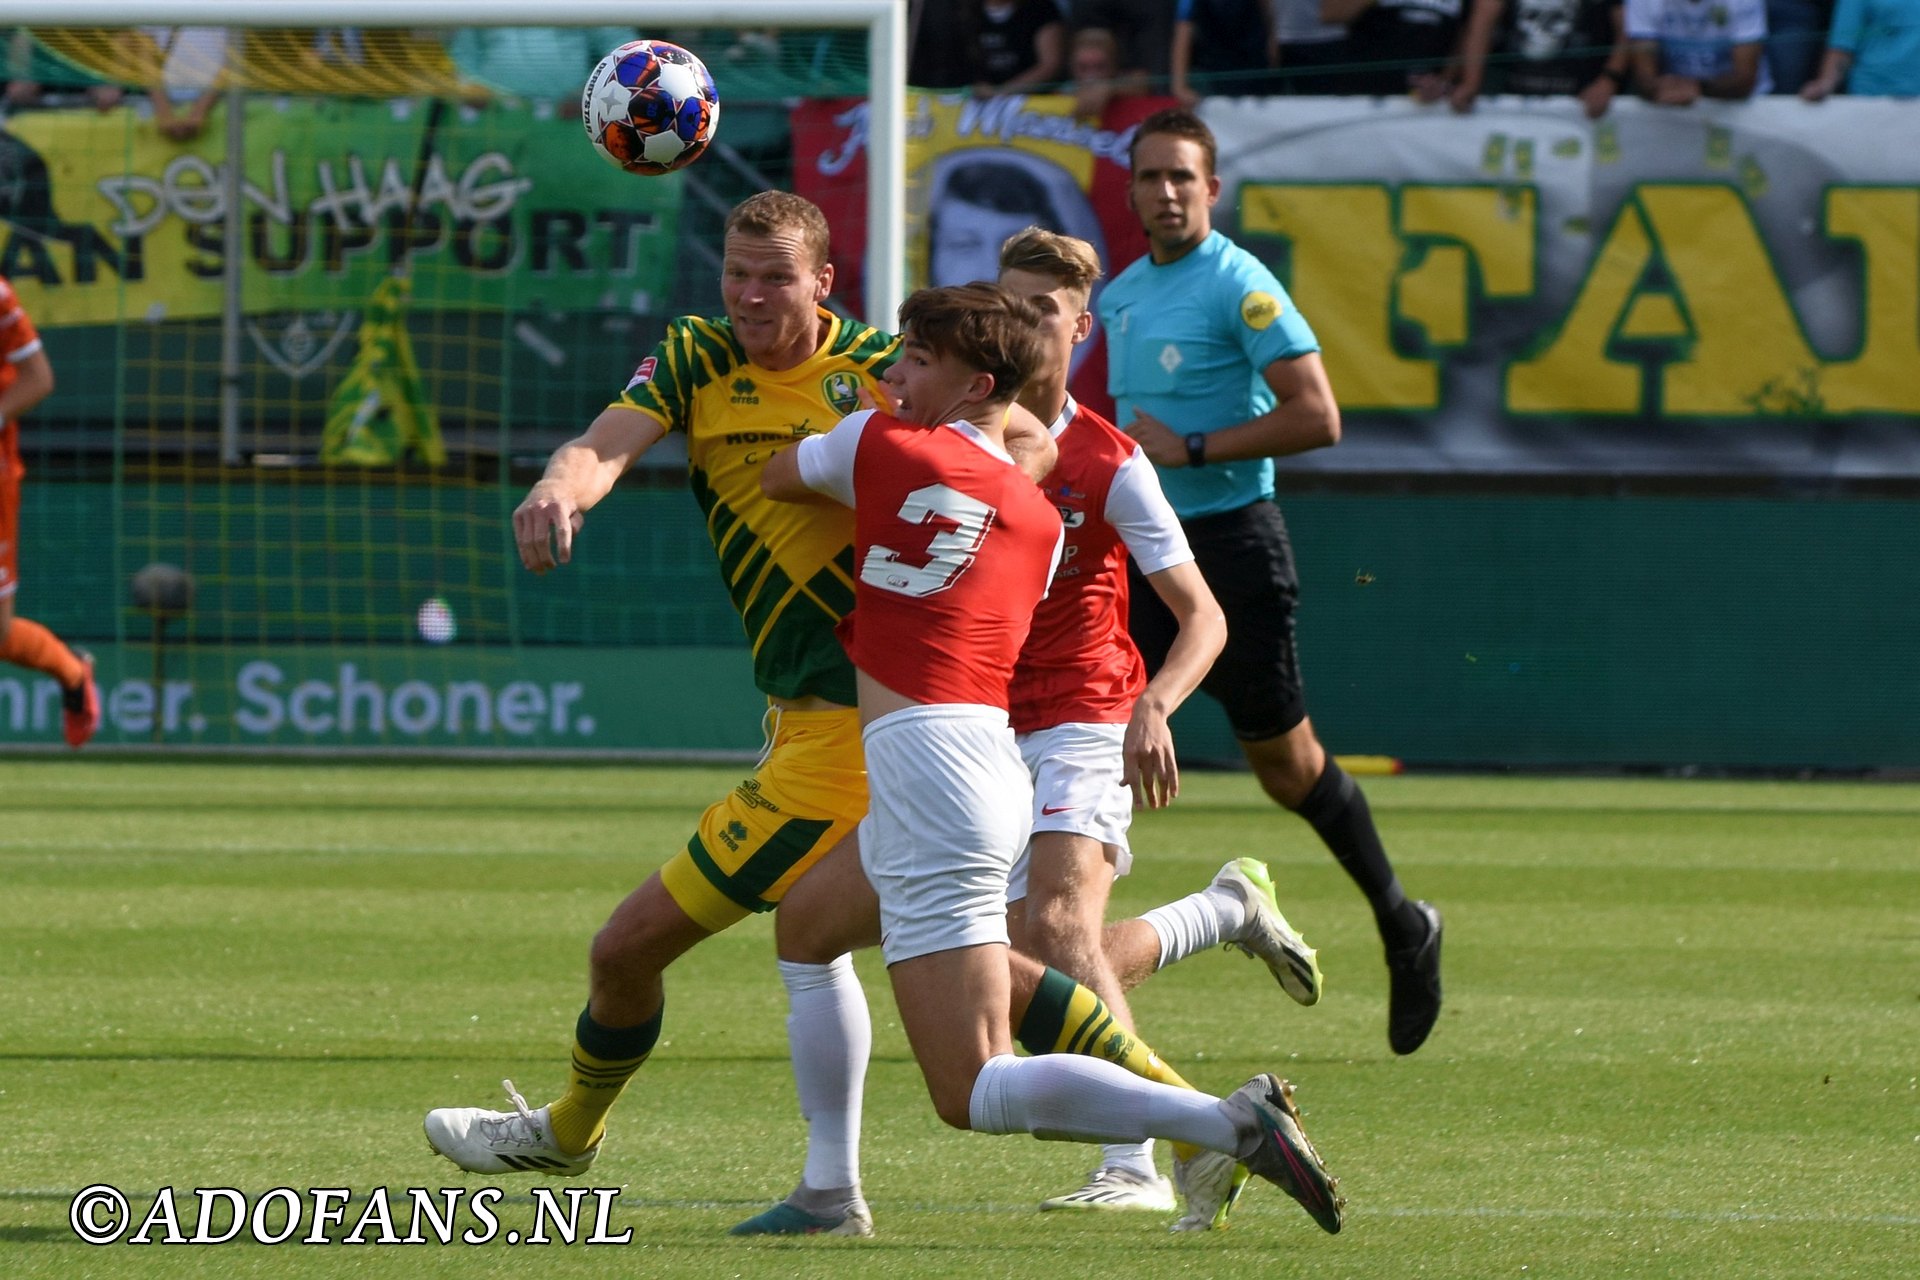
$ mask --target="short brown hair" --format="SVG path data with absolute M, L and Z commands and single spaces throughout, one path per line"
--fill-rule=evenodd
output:
M 1199 145 L 1205 157 L 1205 177 L 1211 177 L 1216 172 L 1217 156 L 1217 142 L 1211 130 L 1197 114 L 1186 108 L 1168 108 L 1156 112 L 1149 116 L 1138 126 L 1129 148 L 1130 165 L 1136 161 L 1140 140 L 1152 134 L 1163 134 L 1192 141 Z
M 1043 315 L 1035 303 L 994 283 L 975 282 L 963 285 L 920 289 L 907 298 L 898 311 L 899 326 L 904 335 L 939 355 L 953 357 L 969 367 L 990 374 L 994 380 L 993 403 L 1011 401 L 1045 361 L 1045 345 L 1041 329 Z
M 1090 294 L 1094 283 L 1103 274 L 1097 252 L 1088 241 L 1030 225 L 1006 240 L 1001 247 L 998 265 L 1001 271 L 1020 270 L 1046 276 L 1083 295 Z
M 798 231 L 813 267 L 823 267 L 829 260 L 830 231 L 824 213 L 812 202 L 798 195 L 780 191 L 763 191 L 749 197 L 733 208 L 724 225 L 723 236 L 735 233 L 765 237 L 786 230 Z

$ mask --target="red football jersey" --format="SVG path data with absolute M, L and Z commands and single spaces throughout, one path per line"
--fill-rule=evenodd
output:
M 1008 684 L 1035 610 L 1046 592 L 1060 547 L 1061 519 L 1031 480 L 966 423 L 930 428 L 907 424 L 877 412 L 867 417 L 853 460 L 856 586 L 854 610 L 839 624 L 842 641 L 855 666 L 897 693 L 925 704 L 962 703 L 1008 708 Z
M 1064 523 L 1064 558 L 1047 597 L 1036 610 L 1030 635 L 1020 655 L 1011 690 L 1011 724 L 1022 733 L 1069 723 L 1125 723 L 1146 681 L 1145 665 L 1127 630 L 1128 582 L 1125 567 L 1130 548 L 1147 574 L 1192 559 L 1178 519 L 1161 494 L 1155 473 L 1134 442 L 1101 416 L 1069 400 L 1056 431 L 1059 459 L 1042 487 Z M 1116 494 L 1117 480 L 1127 492 Z

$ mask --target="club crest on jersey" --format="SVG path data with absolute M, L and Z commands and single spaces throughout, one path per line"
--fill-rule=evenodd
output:
M 831 373 L 822 379 L 821 388 L 826 402 L 834 411 L 843 415 L 854 412 L 858 405 L 859 381 L 854 374 L 843 370 Z
M 1081 527 L 1085 522 L 1086 517 L 1085 512 L 1061 505 L 1056 507 L 1064 527 L 1069 529 Z
M 649 383 L 652 379 L 657 367 L 657 357 L 649 356 L 641 361 L 634 371 L 627 385 L 628 390 Z
M 1240 313 L 1245 325 L 1256 331 L 1264 331 L 1278 318 L 1284 308 L 1282 302 L 1272 294 L 1262 291 L 1254 291 L 1243 297 L 1240 306 Z

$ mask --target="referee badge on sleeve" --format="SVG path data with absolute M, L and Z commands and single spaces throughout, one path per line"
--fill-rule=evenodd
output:
M 1246 325 L 1256 331 L 1264 331 L 1280 316 L 1284 305 L 1280 299 L 1264 291 L 1253 291 L 1244 296 L 1240 305 L 1240 315 Z

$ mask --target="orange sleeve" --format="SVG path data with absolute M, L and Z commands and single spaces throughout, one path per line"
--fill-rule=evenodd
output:
M 0 279 L 0 355 L 9 363 L 16 363 L 40 348 L 40 339 L 31 319 L 21 306 L 15 293 L 5 279 Z

